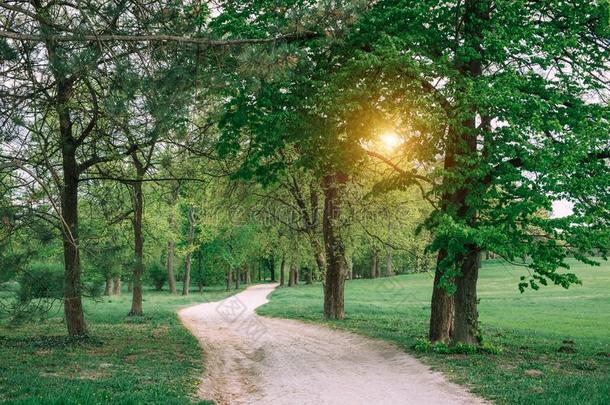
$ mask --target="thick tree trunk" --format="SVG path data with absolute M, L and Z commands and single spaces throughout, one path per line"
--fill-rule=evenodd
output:
M 175 245 L 174 241 L 168 241 L 167 248 L 167 273 L 168 285 L 170 294 L 177 294 L 177 290 L 176 283 L 174 267 L 175 253 Z
M 345 249 L 341 234 L 341 225 L 339 222 L 341 217 L 343 188 L 347 181 L 347 175 L 338 172 L 331 175 L 324 176 L 323 181 L 323 186 L 325 201 L 323 217 L 323 232 L 326 255 L 326 272 L 324 286 L 324 314 L 327 319 L 344 319 L 344 288 L 347 270 L 347 262 L 345 256 Z
M 118 296 L 122 295 L 121 294 L 121 281 L 120 277 L 115 277 L 113 280 L 113 295 Z
M 235 272 L 236 272 L 235 277 L 235 286 L 236 290 L 239 290 L 240 288 L 240 282 L 241 278 L 240 269 L 239 267 L 236 267 Z
M 285 266 L 286 264 L 285 255 L 282 255 L 282 257 L 280 267 L 280 287 L 283 287 L 285 284 Z
M 295 267 L 294 280 L 294 285 L 298 285 L 300 276 L 300 267 L 296 266 L 298 267 Z
M 112 280 L 111 276 L 107 275 L 105 279 L 105 286 L 104 295 L 106 296 L 110 296 L 112 293 Z
M 288 287 L 292 287 L 294 286 L 294 282 L 295 276 L 294 278 L 295 272 L 295 270 L 294 265 L 291 265 L 289 269 Z
M 454 296 L 447 294 L 446 290 L 439 286 L 442 276 L 442 271 L 439 263 L 446 257 L 445 251 L 441 250 L 438 254 L 433 289 L 431 305 L 431 312 L 429 330 L 429 341 L 434 342 L 450 343 L 453 329 L 454 309 Z
M 479 270 L 481 262 L 481 255 L 475 246 L 468 246 L 469 252 L 463 261 L 461 268 L 461 275 L 456 280 L 457 289 L 455 295 L 455 315 L 453 337 L 453 341 L 462 343 L 479 345 L 481 343 L 478 320 L 477 299 L 476 288 Z
M 380 268 L 379 263 L 380 259 L 379 256 L 379 252 L 375 249 L 372 254 L 371 273 L 371 278 L 375 279 L 380 277 Z
M 470 244 L 465 246 L 467 253 L 461 257 L 458 263 L 462 273 L 456 280 L 454 329 L 451 343 L 480 344 L 480 335 L 478 325 L 477 297 L 476 290 L 481 257 L 479 247 Z M 488 19 L 491 7 L 489 0 L 466 0 L 464 4 L 464 46 L 473 51 L 466 60 L 460 60 L 458 64 L 461 73 L 471 79 L 481 76 L 483 72 L 482 46 L 485 23 Z M 459 135 L 459 143 L 455 147 L 459 154 L 465 155 L 467 162 L 477 155 L 477 110 L 476 106 L 471 106 L 469 117 L 464 120 Z M 458 218 L 470 226 L 475 226 L 476 220 L 476 214 L 471 208 L 469 201 L 471 194 L 468 183 L 474 184 L 480 182 L 475 173 L 473 178 L 463 180 L 461 187 L 454 196 L 454 200 Z M 476 169 L 466 166 L 471 170 Z
M 192 250 L 194 238 L 194 210 L 192 206 L 189 206 L 188 211 L 188 234 L 187 238 L 188 250 L 185 259 L 185 270 L 183 278 L 183 286 L 182 295 L 188 295 L 190 286 L 191 270 Z
M 129 316 L 143 316 L 142 299 L 142 277 L 144 269 L 143 256 L 144 241 L 142 232 L 143 210 L 143 197 L 141 176 L 139 174 L 138 181 L 134 182 L 132 187 L 133 191 L 133 196 L 134 216 L 133 220 L 135 264 L 134 264 L 132 282 L 132 304 Z
M 61 192 L 61 210 L 63 226 L 64 276 L 64 312 L 69 336 L 78 336 L 87 334 L 87 328 L 84 317 L 81 294 L 81 271 L 78 232 L 78 191 L 79 171 L 75 155 L 77 146 L 71 134 L 71 123 L 68 109 L 66 104 L 69 99 L 69 95 L 61 95 L 62 91 L 71 92 L 71 88 L 63 88 L 62 83 L 58 84 L 59 98 L 65 98 L 59 105 L 58 111 L 60 124 L 60 131 L 62 138 L 62 163 L 64 182 Z
M 391 248 L 387 250 L 386 263 L 386 276 L 393 276 L 395 275 L 393 267 L 393 261 Z

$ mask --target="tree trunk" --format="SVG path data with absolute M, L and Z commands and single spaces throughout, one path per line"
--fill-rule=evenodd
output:
M 322 245 L 319 240 L 315 232 L 309 232 L 309 238 L 317 268 L 319 277 L 324 277 L 326 270 L 326 263 L 325 254 Z M 313 273 L 312 278 L 313 280 Z
M 283 287 L 285 284 L 285 266 L 286 264 L 285 255 L 282 255 L 282 257 L 280 267 L 280 287 Z
M 298 267 L 295 267 L 294 281 L 294 285 L 298 285 L 300 276 L 300 267 L 296 266 Z
M 481 343 L 478 320 L 477 299 L 476 288 L 479 270 L 481 262 L 481 255 L 475 246 L 470 245 L 468 254 L 462 264 L 461 269 L 461 276 L 457 277 L 456 282 L 457 289 L 455 295 L 455 315 L 453 337 L 453 341 L 462 343 L 479 345 Z
M 374 250 L 372 256 L 371 274 L 371 278 L 375 279 L 380 277 L 380 261 L 379 252 L 378 250 Z
M 61 212 L 63 224 L 64 277 L 64 312 L 69 336 L 79 336 L 87 334 L 87 328 L 84 317 L 81 294 L 81 271 L 78 228 L 78 190 L 79 172 L 75 154 L 77 147 L 76 143 L 72 136 L 72 126 L 67 105 L 70 95 L 62 95 L 62 91 L 71 93 L 71 86 L 64 88 L 60 81 L 58 85 L 58 99 L 66 99 L 58 103 L 58 111 L 59 117 L 60 131 L 62 138 L 62 152 L 63 184 L 61 191 Z
M 294 281 L 295 277 L 294 276 L 295 272 L 294 265 L 291 265 L 289 269 L 288 280 L 288 287 L 293 287 L 294 285 Z
M 238 267 L 236 267 L 235 272 L 236 272 L 235 277 L 235 289 L 238 290 L 240 289 L 240 278 L 241 280 L 240 268 Z
M 387 252 L 386 263 L 386 276 L 393 276 L 395 275 L 393 267 L 393 262 L 392 253 L 391 249 L 388 248 Z
M 113 295 L 118 296 L 122 295 L 121 294 L 121 281 L 120 277 L 115 277 L 113 280 Z
M 230 290 L 232 286 L 232 270 L 229 269 L 226 276 L 226 291 L 230 291 Z
M 323 181 L 323 186 L 325 201 L 323 217 L 323 232 L 326 255 L 326 271 L 324 287 L 324 314 L 327 319 L 344 319 L 344 288 L 347 270 L 347 262 L 345 256 L 345 249 L 341 234 L 340 223 L 342 204 L 342 190 L 347 181 L 347 175 L 338 172 L 333 174 L 324 176 Z
M 431 305 L 431 312 L 429 330 L 429 341 L 434 342 L 450 343 L 453 328 L 454 308 L 454 297 L 448 294 L 445 289 L 441 288 L 439 285 L 442 277 L 441 262 L 446 256 L 446 252 L 442 249 L 438 254 L 433 289 Z
M 188 249 L 185 259 L 185 270 L 183 278 L 183 286 L 182 295 L 186 296 L 189 294 L 190 282 L 191 270 L 191 266 L 192 250 L 194 238 L 194 212 L 193 207 L 189 204 L 188 213 L 188 235 L 187 239 Z
M 275 260 L 273 257 L 270 262 L 269 271 L 270 269 L 270 277 L 272 282 L 275 282 L 276 280 L 276 273 L 275 264 Z
M 56 41 L 46 40 L 45 45 L 50 61 L 49 66 L 55 79 L 57 93 L 54 105 L 58 120 L 61 151 L 63 182 L 60 188 L 61 221 L 64 261 L 64 280 L 63 291 L 64 315 L 69 336 L 79 336 L 87 334 L 87 327 L 84 317 L 82 302 L 81 279 L 81 270 L 79 246 L 78 207 L 78 184 L 81 170 L 76 159 L 77 149 L 81 142 L 73 137 L 73 126 L 70 108 L 70 104 L 74 91 L 74 78 L 68 78 L 64 70 L 59 67 L 56 45 Z M 34 7 L 37 15 L 41 13 L 45 14 L 47 10 L 41 10 L 40 3 L 34 2 Z M 43 23 L 43 29 L 48 28 L 47 24 Z
M 106 296 L 110 296 L 112 293 L 112 279 L 110 275 L 107 275 L 105 279 L 105 288 L 104 295 Z
M 168 283 L 170 294 L 177 294 L 177 289 L 175 273 L 175 240 L 168 240 L 168 246 L 167 271 Z M 174 207 L 179 196 L 180 186 L 172 188 L 171 199 L 169 202 L 171 206 L 170 209 L 171 209 L 170 214 L 168 218 L 168 223 L 170 230 L 172 233 L 172 239 L 174 238 L 173 234 L 176 230 L 176 220 L 174 211 Z
M 249 284 L 248 285 L 252 283 L 251 275 L 251 271 L 250 264 L 246 264 L 245 267 L 245 276 L 244 274 L 245 280 L 245 284 Z
M 133 270 L 132 285 L 132 304 L 129 316 L 143 316 L 142 301 L 142 277 L 144 269 L 143 258 L 143 245 L 144 243 L 142 230 L 143 210 L 142 174 L 138 172 L 138 180 L 134 182 L 132 186 L 133 192 L 133 198 L 134 214 L 133 223 L 135 255 L 135 261 Z
M 174 241 L 168 241 L 167 246 L 168 257 L 167 258 L 167 271 L 168 285 L 170 294 L 177 294 L 177 290 L 176 283 L 174 268 L 175 250 L 175 245 Z
M 481 257 L 479 247 L 469 244 L 464 246 L 467 253 L 461 257 L 457 264 L 461 267 L 461 274 L 456 281 L 454 330 L 451 343 L 480 344 L 478 324 L 477 298 L 476 289 Z M 489 18 L 490 2 L 485 0 L 466 0 L 464 4 L 464 46 L 472 51 L 466 60 L 458 60 L 458 67 L 461 74 L 471 80 L 482 75 L 483 70 L 482 51 L 483 34 L 485 27 L 485 23 Z M 469 167 L 470 163 L 478 154 L 477 133 L 477 120 L 478 112 L 476 106 L 471 106 L 468 117 L 463 121 L 457 144 L 453 148 L 467 163 L 458 163 L 476 173 L 476 167 Z M 480 180 L 473 174 L 471 178 L 464 179 L 456 193 L 453 200 L 459 220 L 473 227 L 476 222 L 476 213 L 471 209 L 470 200 L 471 194 L 468 184 L 480 184 Z

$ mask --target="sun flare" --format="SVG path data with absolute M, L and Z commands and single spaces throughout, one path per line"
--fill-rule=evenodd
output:
M 385 133 L 380 136 L 380 140 L 381 142 L 387 149 L 392 150 L 399 146 L 403 141 L 402 140 L 396 133 L 392 132 L 389 132 Z

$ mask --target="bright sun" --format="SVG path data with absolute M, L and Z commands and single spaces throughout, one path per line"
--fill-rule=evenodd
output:
M 392 132 L 388 132 L 381 135 L 380 138 L 381 141 L 386 148 L 391 150 L 394 149 L 402 143 L 401 139 L 396 133 Z

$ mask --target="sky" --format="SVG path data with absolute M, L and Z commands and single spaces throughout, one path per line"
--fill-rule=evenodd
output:
M 567 216 L 573 213 L 572 212 L 573 204 L 566 200 L 559 200 L 553 202 L 552 207 L 552 212 L 551 216 L 554 218 L 559 218 Z

